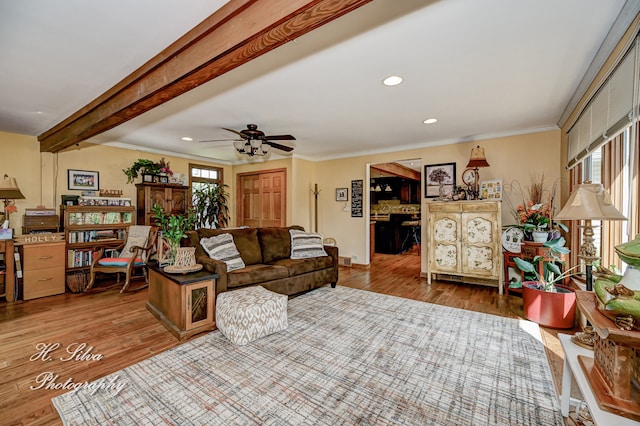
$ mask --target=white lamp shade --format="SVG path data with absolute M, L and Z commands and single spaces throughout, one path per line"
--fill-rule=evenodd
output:
M 570 195 L 569 199 L 560 212 L 554 218 L 554 220 L 626 220 L 627 218 L 621 213 L 616 208 L 612 203 L 609 193 L 604 188 L 601 184 L 579 184 Z

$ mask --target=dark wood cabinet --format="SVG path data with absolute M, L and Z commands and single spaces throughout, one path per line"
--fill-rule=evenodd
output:
M 153 214 L 153 206 L 156 204 L 160 205 L 164 210 L 173 214 L 182 214 L 186 213 L 189 203 L 189 187 L 181 185 L 167 184 L 141 183 L 136 185 L 137 189 L 137 223 L 141 225 L 154 225 Z

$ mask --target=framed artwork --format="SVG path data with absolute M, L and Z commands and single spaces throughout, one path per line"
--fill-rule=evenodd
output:
M 336 188 L 336 201 L 348 201 L 348 188 Z
M 424 165 L 425 198 L 432 198 L 451 193 L 454 189 L 456 184 L 456 163 L 440 163 L 442 164 Z M 440 187 L 443 186 L 444 193 L 440 194 Z
M 99 190 L 99 172 L 95 171 L 76 170 L 68 169 L 68 190 L 78 190 L 95 191 Z
M 496 180 L 492 180 L 482 181 L 480 185 L 479 198 L 485 200 L 502 200 L 502 182 L 501 178 Z

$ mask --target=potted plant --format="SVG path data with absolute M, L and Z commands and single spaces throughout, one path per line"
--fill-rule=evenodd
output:
M 576 296 L 573 289 L 559 283 L 573 274 L 573 270 L 579 268 L 579 264 L 562 272 L 558 264 L 560 260 L 558 254 L 566 254 L 570 252 L 569 248 L 564 247 L 565 239 L 561 237 L 556 239 L 545 242 L 544 246 L 550 249 L 551 258 L 544 258 L 538 255 L 530 262 L 521 258 L 514 258 L 517 267 L 527 275 L 535 277 L 532 281 L 516 282 L 510 284 L 510 288 L 522 288 L 523 306 L 525 317 L 530 320 L 547 327 L 556 328 L 572 328 L 574 324 L 576 304 Z M 537 266 L 538 262 L 543 262 L 544 266 L 543 275 L 540 274 Z
M 210 185 L 206 184 L 194 189 L 192 197 L 193 208 L 196 218 L 195 224 L 201 228 L 221 228 L 227 226 L 229 217 L 228 194 L 225 189 L 229 185 Z
M 130 167 L 126 169 L 123 169 L 123 173 L 127 176 L 127 183 L 133 183 L 134 181 L 140 174 L 145 175 L 145 174 L 154 175 L 163 173 L 169 175 L 173 175 L 173 172 L 170 168 L 168 161 L 167 163 L 163 157 L 158 163 L 147 159 L 139 159 Z
M 181 240 L 187 237 L 186 231 L 193 229 L 196 221 L 196 217 L 193 211 L 189 210 L 186 215 L 173 215 L 165 211 L 158 204 L 154 204 L 152 209 L 154 214 L 152 216 L 155 221 L 156 226 L 160 227 L 161 231 L 161 236 L 168 241 L 171 255 L 170 258 L 171 259 L 170 263 L 172 264 L 178 247 L 180 247 Z

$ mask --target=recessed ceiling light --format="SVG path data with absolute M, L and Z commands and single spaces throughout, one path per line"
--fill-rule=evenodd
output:
M 386 86 L 395 86 L 400 84 L 403 82 L 403 78 L 399 76 L 389 76 L 383 80 L 383 84 Z
M 439 120 L 435 118 L 430 118 L 423 121 L 424 124 L 432 124 L 437 122 Z
M 185 137 L 187 136 L 183 137 L 182 136 L 181 140 L 186 141 L 193 141 L 193 138 L 189 137 Z

